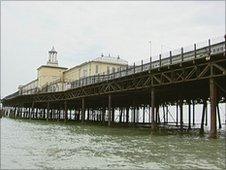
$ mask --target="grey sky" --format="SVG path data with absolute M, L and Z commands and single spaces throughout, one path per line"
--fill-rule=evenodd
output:
M 148 41 L 152 40 L 152 54 L 160 53 L 162 44 L 164 51 L 192 44 L 213 37 L 225 35 L 225 1 L 212 2 L 208 1 L 204 2 L 183 2 L 179 1 L 173 2 L 125 2 L 121 1 L 115 2 L 102 2 L 104 1 L 92 2 L 88 1 L 84 2 L 9 2 L 3 1 L 1 5 L 1 72 L 2 78 L 1 82 L 2 92 L 2 97 L 16 91 L 18 86 L 26 83 L 36 78 L 37 74 L 36 69 L 41 65 L 46 63 L 48 56 L 48 52 L 53 44 L 58 52 L 58 58 L 60 66 L 71 67 L 82 62 L 98 57 L 101 53 L 115 55 L 119 55 L 131 63 L 149 57 L 149 46 Z

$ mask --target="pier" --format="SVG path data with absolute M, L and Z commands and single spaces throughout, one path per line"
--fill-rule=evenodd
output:
M 226 103 L 226 42 L 224 41 L 213 43 L 209 40 L 207 45 L 198 49 L 196 43 L 191 51 L 181 48 L 179 53 L 169 52 L 167 58 L 160 55 L 158 60 L 152 61 L 151 56 L 148 63 L 143 61 L 138 65 L 134 65 L 110 74 L 85 77 L 76 81 L 72 82 L 69 89 L 61 91 L 49 91 L 48 85 L 40 91 L 36 90 L 31 94 L 20 94 L 18 91 L 2 99 L 3 109 L 3 115 L 16 118 L 37 119 L 73 121 L 78 121 L 83 123 L 90 122 L 98 122 L 108 126 L 113 126 L 116 124 L 140 126 L 140 125 L 150 127 L 153 131 L 157 131 L 159 127 L 166 127 L 172 124 L 180 130 L 191 130 L 196 123 L 200 123 L 200 132 L 204 132 L 204 125 L 209 121 L 210 127 L 209 137 L 213 138 L 217 138 L 217 118 L 219 123 L 219 130 L 222 126 L 220 116 L 219 103 Z M 184 114 L 185 110 L 184 105 L 188 106 L 188 122 L 185 126 L 184 119 Z M 210 103 L 210 120 L 207 119 L 207 103 Z M 196 111 L 196 104 L 203 105 L 202 113 Z M 201 122 L 196 122 L 195 117 L 197 113 L 201 118 Z M 175 107 L 175 113 L 168 112 L 171 106 Z M 169 116 L 173 116 L 174 122 L 169 122 Z

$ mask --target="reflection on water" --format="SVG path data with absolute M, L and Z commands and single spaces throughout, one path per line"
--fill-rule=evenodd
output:
M 66 124 L 61 122 L 53 122 L 29 120 L 18 120 L 3 118 L 1 121 L 1 169 L 7 168 L 14 169 L 18 168 L 23 169 L 29 169 L 33 168 L 38 169 L 50 169 L 91 168 L 104 169 L 108 168 L 119 169 L 127 169 L 131 168 L 136 169 L 140 168 L 153 169 L 176 169 L 195 169 L 199 168 L 206 169 L 225 168 L 225 139 L 222 137 L 216 140 L 212 140 L 202 137 L 186 135 L 151 135 L 148 129 L 118 128 L 111 128 L 94 125 L 82 125 L 75 122 Z

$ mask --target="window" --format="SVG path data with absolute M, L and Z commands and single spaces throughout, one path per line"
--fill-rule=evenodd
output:
M 115 67 L 112 67 L 112 73 L 115 73 Z
M 96 68 L 95 73 L 98 74 L 98 65 L 96 65 Z
M 110 68 L 111 67 L 107 66 L 107 74 L 110 74 Z
M 85 68 L 83 71 L 83 77 L 87 77 L 87 70 Z
M 79 79 L 81 76 L 81 69 L 79 69 Z

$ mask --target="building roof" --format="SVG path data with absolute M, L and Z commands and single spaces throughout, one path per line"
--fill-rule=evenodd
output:
M 125 60 L 120 58 L 119 56 L 117 57 L 111 57 L 110 55 L 108 56 L 104 56 L 102 53 L 101 57 L 99 57 L 91 61 L 99 62 L 108 63 L 115 64 L 128 65 L 128 61 Z
M 36 69 L 38 70 L 43 67 L 53 68 L 66 70 L 69 68 L 63 67 L 54 66 L 48 65 L 42 65 Z
M 38 81 L 38 79 L 34 79 L 36 80 L 33 80 L 24 85 L 19 85 L 19 88 L 22 88 L 29 85 L 29 84 L 36 83 L 34 82 Z
M 127 61 L 122 59 L 118 57 L 116 58 L 117 57 L 106 56 L 100 55 L 102 56 L 90 61 L 84 62 L 80 64 L 68 69 L 69 70 L 64 71 L 64 73 L 74 69 L 77 68 L 82 67 L 80 66 L 86 65 L 93 62 L 104 63 L 109 64 L 124 65 L 128 65 L 128 62 Z

